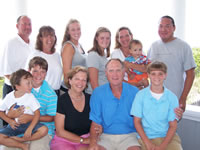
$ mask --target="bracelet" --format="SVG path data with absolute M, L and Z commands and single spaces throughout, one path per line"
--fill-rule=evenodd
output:
M 83 138 L 81 136 L 80 141 L 81 145 L 83 142 Z

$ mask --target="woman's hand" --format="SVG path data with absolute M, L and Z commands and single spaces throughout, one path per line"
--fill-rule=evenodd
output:
M 90 137 L 86 137 L 88 138 L 83 138 L 83 144 L 90 144 Z

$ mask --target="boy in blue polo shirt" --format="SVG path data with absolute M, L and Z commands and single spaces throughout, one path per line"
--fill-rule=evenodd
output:
M 173 93 L 163 86 L 163 83 L 167 76 L 167 68 L 165 64 L 157 61 L 152 63 L 148 66 L 147 71 L 151 83 L 150 86 L 138 92 L 136 96 L 131 109 L 131 113 L 134 117 L 134 123 L 139 136 L 138 136 L 141 147 L 142 150 L 148 150 L 152 149 L 159 150 L 182 150 L 180 139 L 176 133 L 177 125 L 177 119 L 174 110 L 178 105 L 178 100 L 174 93 Z

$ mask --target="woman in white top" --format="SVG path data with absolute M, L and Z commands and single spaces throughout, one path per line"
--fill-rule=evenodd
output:
M 59 94 L 59 90 L 61 85 L 62 77 L 62 67 L 61 58 L 59 54 L 58 52 L 57 54 L 55 47 L 57 40 L 57 38 L 55 34 L 55 30 L 52 27 L 48 26 L 42 26 L 39 30 L 39 32 L 37 36 L 36 45 L 36 51 L 30 55 L 27 64 L 28 64 L 30 59 L 31 59 L 36 56 L 39 56 L 45 59 L 48 63 L 48 69 L 47 74 L 45 79 L 49 84 L 55 91 L 58 96 Z
M 93 46 L 90 51 L 89 49 L 87 60 L 87 64 L 89 73 L 89 82 L 88 89 L 86 89 L 87 94 L 88 92 L 90 95 L 95 88 L 108 82 L 106 77 L 105 70 L 105 66 L 108 60 L 107 58 L 110 56 L 111 35 L 111 33 L 108 29 L 104 27 L 100 27 L 96 32 L 93 43 Z
M 146 66 L 144 65 L 134 64 L 123 60 L 130 55 L 129 52 L 129 44 L 132 39 L 133 39 L 133 35 L 130 29 L 126 27 L 122 27 L 118 29 L 115 38 L 115 49 L 111 55 L 111 58 L 119 58 L 120 60 L 124 62 L 127 72 L 130 68 L 133 69 L 137 70 L 141 72 L 146 72 Z M 145 86 L 141 84 L 142 85 L 134 85 L 137 86 L 139 88 L 141 88 Z M 126 75 L 124 78 L 125 83 L 127 80 L 128 82 L 128 78 Z
M 75 19 L 70 19 L 66 27 L 66 28 L 62 43 L 62 47 L 61 54 L 63 66 L 64 79 L 67 79 L 67 75 L 71 68 L 73 68 L 78 65 L 86 67 L 86 56 L 84 51 L 79 41 L 81 34 L 81 27 L 79 21 Z M 67 89 L 63 81 L 61 88 L 61 90 L 62 90 L 66 92 Z

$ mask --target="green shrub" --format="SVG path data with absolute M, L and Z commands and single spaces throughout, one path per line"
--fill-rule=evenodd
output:
M 0 77 L 0 99 L 2 99 L 2 94 L 3 88 L 4 78 L 2 77 Z
M 193 48 L 192 51 L 193 49 L 193 54 L 195 61 L 195 62 L 197 66 L 195 70 L 196 77 L 197 75 L 199 78 L 200 74 L 200 48 Z

